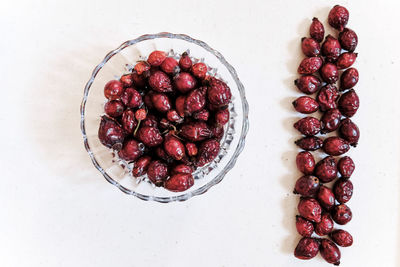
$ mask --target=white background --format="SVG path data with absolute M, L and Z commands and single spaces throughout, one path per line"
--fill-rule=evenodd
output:
M 2 149 L 0 159 L 1 172 L 0 267 L 29 266 L 284 266 L 327 266 L 319 256 L 311 261 L 303 262 L 294 258 L 292 252 L 299 238 L 293 225 L 298 198 L 291 193 L 295 180 L 301 175 L 296 171 L 294 160 L 297 149 L 292 143 L 299 135 L 291 126 L 298 115 L 292 111 L 291 102 L 298 94 L 293 85 L 301 55 L 299 47 L 301 37 L 307 34 L 311 18 L 316 16 L 324 21 L 335 2 L 318 0 L 244 1 L 80 1 L 0 1 L 1 69 L 0 137 Z M 236 69 L 245 87 L 250 106 L 250 128 L 245 148 L 234 168 L 222 182 L 203 195 L 182 203 L 163 204 L 147 202 L 125 195 L 105 181 L 92 164 L 84 148 L 79 127 L 79 108 L 84 86 L 94 66 L 100 62 L 106 53 L 124 41 L 146 33 L 155 33 L 161 31 L 187 34 L 204 41 L 221 52 Z M 400 266 L 399 183 L 400 137 L 400 90 L 399 86 L 400 56 L 399 1 L 338 1 L 350 10 L 349 24 L 359 35 L 357 68 L 360 72 L 360 81 L 356 88 L 361 100 L 361 108 L 354 118 L 362 132 L 360 145 L 349 153 L 358 165 L 352 179 L 356 194 L 349 203 L 353 210 L 353 219 L 345 228 L 353 234 L 355 241 L 352 247 L 342 249 L 342 266 L 380 266 L 391 267 Z

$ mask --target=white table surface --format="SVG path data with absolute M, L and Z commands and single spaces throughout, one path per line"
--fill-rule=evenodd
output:
M 301 57 L 298 40 L 307 33 L 311 18 L 316 16 L 325 21 L 330 8 L 336 2 L 312 0 L 290 1 L 117 1 L 4 1 L 0 2 L 1 70 L 0 140 L 2 140 L 0 201 L 2 214 L 0 221 L 0 267 L 27 266 L 252 266 L 327 266 L 320 257 L 304 262 L 293 258 L 293 249 L 299 238 L 293 225 L 298 198 L 291 193 L 295 181 L 300 174 L 296 171 L 294 161 L 297 149 L 292 143 L 298 135 L 291 125 L 298 115 L 291 109 L 291 102 L 298 94 L 293 85 L 296 69 Z M 124 41 L 146 33 L 155 33 L 161 31 L 185 33 L 202 40 L 221 52 L 236 69 L 245 87 L 250 107 L 250 128 L 245 148 L 234 168 L 222 182 L 203 195 L 182 203 L 162 204 L 144 201 L 125 195 L 105 181 L 92 164 L 84 148 L 79 126 L 79 108 L 84 86 L 94 66 L 100 62 L 106 53 Z M 349 27 L 355 29 L 359 36 L 357 67 L 361 77 L 356 89 L 361 99 L 361 107 L 354 119 L 362 130 L 360 145 L 349 153 L 355 160 L 357 169 L 352 178 L 355 188 L 354 198 L 349 202 L 354 214 L 353 220 L 344 227 L 353 234 L 355 241 L 353 247 L 342 249 L 342 267 L 377 266 L 393 267 L 400 266 L 399 189 L 400 132 L 399 86 L 400 60 L 399 1 L 357 1 L 336 1 L 351 10 Z

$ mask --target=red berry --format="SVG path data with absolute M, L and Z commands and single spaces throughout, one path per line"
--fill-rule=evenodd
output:
M 185 113 L 185 102 L 186 96 L 180 95 L 182 96 L 177 97 L 175 101 L 175 107 L 179 115 L 179 116 L 184 117 Z
M 171 122 L 177 123 L 181 123 L 183 122 L 183 118 L 180 116 L 179 115 L 177 111 L 172 109 L 167 112 L 167 119 Z
M 181 160 L 185 155 L 185 147 L 180 140 L 172 135 L 167 135 L 165 138 L 164 145 L 164 149 L 168 155 L 175 159 L 176 160 Z
M 138 129 L 137 135 L 138 139 L 143 142 L 146 146 L 151 147 L 157 146 L 161 144 L 163 142 L 163 138 L 160 133 L 158 129 L 156 128 L 145 126 L 142 127 Z
M 299 178 L 296 182 L 294 192 L 295 194 L 299 194 L 304 197 L 313 197 L 318 192 L 320 185 L 318 178 L 314 176 L 309 175 L 307 176 L 303 176 Z
M 315 230 L 316 234 L 320 236 L 324 236 L 327 235 L 333 231 L 334 223 L 329 213 L 323 213 L 321 217 L 321 222 L 315 224 Z
M 323 149 L 326 154 L 333 156 L 338 156 L 343 154 L 347 152 L 350 148 L 349 143 L 345 140 L 339 137 L 330 137 L 326 139 L 325 138 L 323 145 Z
M 210 129 L 206 123 L 202 122 L 198 121 L 200 122 L 193 122 L 186 124 L 184 124 L 181 128 L 181 130 L 180 135 L 190 141 L 195 142 L 204 140 L 211 137 L 212 133 Z
M 321 185 L 317 194 L 317 198 L 322 207 L 323 207 L 327 210 L 330 210 L 335 204 L 335 198 L 334 194 L 331 189 L 323 185 Z
M 129 110 L 125 110 L 122 116 L 121 122 L 124 130 L 129 134 L 132 134 L 133 132 L 133 131 L 137 125 L 137 121 L 136 121 L 134 112 L 132 110 L 128 109 Z
M 293 101 L 292 103 L 296 111 L 297 111 L 304 114 L 310 114 L 315 112 L 318 110 L 319 106 L 318 102 L 314 99 L 310 97 L 306 96 L 302 96 Z
M 359 129 L 356 124 L 349 119 L 346 119 L 342 121 L 339 129 L 339 133 L 341 137 L 350 143 L 350 145 L 354 146 L 358 146 L 357 145 L 360 135 Z
M 228 123 L 230 117 L 230 113 L 228 109 L 224 109 L 217 111 L 215 114 L 215 119 L 214 117 L 215 122 L 217 125 L 222 126 Z
M 216 158 L 219 152 L 220 148 L 220 144 L 217 140 L 213 139 L 210 139 L 205 141 L 200 144 L 199 150 L 196 162 L 196 166 L 200 167 L 203 166 L 212 161 Z
M 115 100 L 121 97 L 124 91 L 123 85 L 120 81 L 114 80 L 112 80 L 107 83 L 104 88 L 104 94 L 107 99 L 111 100 Z
M 192 116 L 194 119 L 203 121 L 207 121 L 209 117 L 209 113 L 208 110 L 204 109 L 203 109 L 199 111 L 194 113 Z
M 313 75 L 304 75 L 306 76 L 302 76 L 294 81 L 295 84 L 300 91 L 306 94 L 312 94 L 316 92 L 320 89 L 321 84 L 322 84 L 318 77 L 317 77 Z
M 192 60 L 191 60 L 189 55 L 187 54 L 189 53 L 184 52 L 181 57 L 179 61 L 179 65 L 181 69 L 185 71 L 189 71 L 191 69 L 192 65 Z
M 148 114 L 144 120 L 142 121 L 141 125 L 144 126 L 154 127 L 156 128 L 158 127 L 158 123 L 156 117 L 152 114 Z
M 155 160 L 150 163 L 147 170 L 147 175 L 150 181 L 157 186 L 162 186 L 164 182 L 168 175 L 168 168 L 166 164 L 158 160 Z
M 104 109 L 105 112 L 108 116 L 116 118 L 117 117 L 121 116 L 124 111 L 125 108 L 123 103 L 119 100 L 112 100 L 110 101 L 109 101 L 105 104 Z
M 335 265 L 339 265 L 340 263 L 341 254 L 339 248 L 331 241 L 327 239 L 322 239 L 321 241 L 320 250 L 321 256 L 329 263 L 331 263 Z
M 335 183 L 333 192 L 334 190 L 335 197 L 338 202 L 342 204 L 347 202 L 351 199 L 353 192 L 353 185 L 351 181 L 347 179 L 340 179 Z
M 319 161 L 315 167 L 314 174 L 316 176 L 320 179 L 321 182 L 326 183 L 333 181 L 337 176 L 337 171 L 338 173 L 336 162 L 333 156 L 328 156 L 323 159 Z
M 315 257 L 318 253 L 320 244 L 318 240 L 314 238 L 307 237 L 303 237 L 299 242 L 295 249 L 294 254 L 296 258 L 304 260 L 308 260 Z
M 167 57 L 163 62 L 161 65 L 161 70 L 168 74 L 173 74 L 179 70 L 178 63 L 175 59 L 171 57 Z
M 133 81 L 133 85 L 138 88 L 144 88 L 146 85 L 146 80 L 144 76 L 142 75 L 137 74 L 139 73 L 133 72 L 131 76 L 131 77 Z
M 302 217 L 297 215 L 296 218 L 296 227 L 297 231 L 301 236 L 306 237 L 310 237 L 314 231 L 314 227 L 313 223 L 307 220 Z
M 224 130 L 222 126 L 219 126 L 215 124 L 213 125 L 212 125 L 210 129 L 211 129 L 212 135 L 213 138 L 219 141 L 221 140 L 224 134 Z
M 352 218 L 352 213 L 349 207 L 345 204 L 340 204 L 342 205 L 337 205 L 333 207 L 332 212 L 332 217 L 334 221 L 338 224 L 343 225 L 347 224 Z
M 206 101 L 205 95 L 206 93 L 206 89 L 205 87 L 201 87 L 199 88 L 194 90 L 189 93 L 186 98 L 184 104 L 184 110 L 186 115 L 190 115 L 195 112 L 202 110 L 204 108 Z
M 344 7 L 339 5 L 335 5 L 331 10 L 328 16 L 328 23 L 334 28 L 340 31 L 342 31 L 344 29 L 348 22 L 349 18 L 349 14 L 348 10 Z
M 185 144 L 186 148 L 186 149 L 188 156 L 195 156 L 197 155 L 198 151 L 196 144 L 189 142 Z
M 321 67 L 320 72 L 321 77 L 326 83 L 331 84 L 336 83 L 339 77 L 339 74 L 338 69 L 335 64 L 330 63 L 326 63 Z
M 301 119 L 294 124 L 294 128 L 296 129 L 303 134 L 307 136 L 311 136 L 315 135 L 319 133 L 321 128 L 321 125 L 319 120 L 313 117 L 306 117 L 302 119 Z
M 338 58 L 340 56 L 341 50 L 340 42 L 335 38 L 331 35 L 329 34 L 325 39 L 325 40 L 321 47 L 321 52 L 323 56 L 325 56 L 326 61 L 329 62 L 335 62 Z
M 151 99 L 153 104 L 153 107 L 160 112 L 164 113 L 171 109 L 171 104 L 169 99 L 167 95 L 163 93 L 155 93 L 151 95 Z
M 145 119 L 146 119 L 147 113 L 145 109 L 141 108 L 142 109 L 138 109 L 135 113 L 135 116 L 136 120 L 141 121 Z
M 169 156 L 163 148 L 164 147 L 158 146 L 160 147 L 157 147 L 155 151 L 158 158 L 162 159 L 164 161 L 169 164 L 170 164 L 175 160 L 170 156 Z
M 180 173 L 187 174 L 191 174 L 193 172 L 193 168 L 191 166 L 184 164 L 179 164 L 175 166 L 174 166 L 171 172 L 171 176 L 172 175 Z
M 174 79 L 174 85 L 176 89 L 182 93 L 186 93 L 192 90 L 196 87 L 197 83 L 196 79 L 189 73 L 185 72 L 181 72 L 175 76 Z
M 162 93 L 167 92 L 171 92 L 173 91 L 170 78 L 169 79 L 168 75 L 161 71 L 154 71 L 150 76 L 148 80 L 148 82 L 150 86 L 154 91 Z
M 352 66 L 356 59 L 358 54 L 357 53 L 347 52 L 342 54 L 341 54 L 338 59 L 336 65 L 337 63 L 337 68 L 340 70 L 348 68 L 351 66 Z
M 320 205 L 316 199 L 312 198 L 304 198 L 302 197 L 298 205 L 298 210 L 301 216 L 308 220 L 312 221 L 317 223 L 321 221 L 321 214 L 322 210 Z
M 315 166 L 315 161 L 313 156 L 310 152 L 302 151 L 304 152 L 299 152 L 297 156 L 296 157 L 296 164 L 299 171 L 307 175 L 309 175 L 313 173 Z
M 194 178 L 193 178 L 192 174 L 183 173 L 179 173 L 171 176 L 164 184 L 164 186 L 167 190 L 175 192 L 181 192 L 186 190 L 193 186 L 194 182 Z
M 167 58 L 167 54 L 163 51 L 156 51 L 158 50 L 151 52 L 147 60 L 148 63 L 152 66 L 160 66 L 164 61 Z
M 350 157 L 346 156 L 342 158 L 341 158 L 338 163 L 338 170 L 342 177 L 344 178 L 348 178 L 351 176 L 355 169 L 355 165 L 353 161 Z
M 325 34 L 324 26 L 323 25 L 318 19 L 319 18 L 314 17 L 310 26 L 310 36 L 315 40 L 320 43 L 323 39 Z
M 341 116 L 342 116 L 339 110 L 337 109 L 331 109 L 327 111 L 326 111 L 322 117 L 321 120 L 321 124 L 322 128 L 321 133 L 328 133 L 334 131 L 339 128 L 339 127 L 341 120 Z
M 131 74 L 126 74 L 121 76 L 120 81 L 125 88 L 127 87 L 131 87 L 133 84 L 133 80 Z
M 194 76 L 199 79 L 204 79 L 206 77 L 207 71 L 207 66 L 203 63 L 200 62 L 193 65 L 191 71 Z
M 338 229 L 340 230 L 336 230 L 331 233 L 330 236 L 334 242 L 338 245 L 342 247 L 348 247 L 352 245 L 353 243 L 353 239 L 352 235 L 348 232 L 344 230 Z
M 320 44 L 315 39 L 311 38 L 307 38 L 303 37 L 301 41 L 301 47 L 304 54 L 305 55 L 308 57 L 314 57 L 319 55 L 320 53 Z
M 352 52 L 354 51 L 358 43 L 358 38 L 356 33 L 352 30 L 348 28 L 345 28 L 344 30 L 339 33 L 339 41 L 341 45 L 342 49 Z
M 337 108 L 337 104 L 336 102 L 339 97 L 339 92 L 336 87 L 336 86 L 329 84 L 321 88 L 320 92 L 318 94 L 316 99 L 319 104 L 321 111 L 325 111 L 333 108 Z
M 151 66 L 145 61 L 140 61 L 135 65 L 134 69 L 138 75 L 141 75 L 148 71 L 149 71 Z
M 312 74 L 316 72 L 321 68 L 322 64 L 322 59 L 319 57 L 310 57 L 302 60 L 298 68 L 298 73 L 301 74 Z
M 342 73 L 340 80 L 340 90 L 344 90 L 352 88 L 356 85 L 359 79 L 359 74 L 356 68 L 349 68 Z
M 216 78 L 212 77 L 210 77 L 208 86 L 207 87 L 207 94 L 208 100 L 211 104 L 219 107 L 227 105 L 230 101 L 232 96 L 231 91 L 227 84 L 224 82 Z
M 123 145 L 122 149 L 118 152 L 118 156 L 122 159 L 128 161 L 134 161 L 143 155 L 144 147 L 144 145 L 140 143 L 139 144 L 136 140 L 130 139 L 132 140 L 126 140 Z
M 125 132 L 122 128 L 117 122 L 112 119 L 111 119 L 106 116 L 102 116 L 98 132 L 98 136 L 100 141 L 104 146 L 115 149 L 115 150 L 119 150 L 122 148 L 123 142 L 125 138 Z
M 352 89 L 342 95 L 339 100 L 338 105 L 339 109 L 344 116 L 348 117 L 352 117 L 357 111 L 360 105 L 358 96 L 354 90 Z
M 149 156 L 144 156 L 140 158 L 134 163 L 134 166 L 132 170 L 132 175 L 135 177 L 139 177 L 147 173 L 147 169 L 151 161 L 151 157 Z
M 138 91 L 133 88 L 126 88 L 124 92 L 121 97 L 122 102 L 128 107 L 131 108 L 135 108 L 139 107 L 143 104 L 142 97 Z
M 301 148 L 302 149 L 308 151 L 313 151 L 317 150 L 321 148 L 323 143 L 322 139 L 319 138 L 314 136 L 308 136 L 310 137 L 305 137 L 295 141 L 295 144 Z

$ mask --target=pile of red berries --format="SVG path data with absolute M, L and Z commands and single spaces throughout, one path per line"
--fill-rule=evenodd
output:
M 349 11 L 344 7 L 337 5 L 331 9 L 328 19 L 329 25 L 339 31 L 338 38 L 330 35 L 326 36 L 321 46 L 325 32 L 323 24 L 315 17 L 310 27 L 310 38 L 303 38 L 301 42 L 302 51 L 307 56 L 300 64 L 298 71 L 302 76 L 296 80 L 295 84 L 300 91 L 308 95 L 316 94 L 314 98 L 310 96 L 301 96 L 293 102 L 294 107 L 299 113 L 310 114 L 319 110 L 324 113 L 320 119 L 310 116 L 301 119 L 293 125 L 305 137 L 295 142 L 303 151 L 298 154 L 296 158 L 297 167 L 304 175 L 296 181 L 294 193 L 302 195 L 297 209 L 300 215 L 296 216 L 296 227 L 299 234 L 303 236 L 295 249 L 294 254 L 297 258 L 306 260 L 315 257 L 319 251 L 323 258 L 329 263 L 339 265 L 341 254 L 337 245 L 344 247 L 351 246 L 353 242 L 351 234 L 344 230 L 334 230 L 334 222 L 340 225 L 348 223 L 352 218 L 352 212 L 346 204 L 351 198 L 353 193 L 353 184 L 349 179 L 355 168 L 354 163 L 350 157 L 344 156 L 339 159 L 334 158 L 347 152 L 351 146 L 356 146 L 360 135 L 357 125 L 350 119 L 357 111 L 359 107 L 359 99 L 353 87 L 357 84 L 359 77 L 357 69 L 351 67 L 357 58 L 357 53 L 353 53 L 358 42 L 357 34 L 351 29 L 345 28 L 349 18 Z M 315 151 L 321 148 L 328 156 L 316 163 L 310 151 Z M 338 135 L 328 137 L 323 140 L 315 135 L 331 133 L 336 131 Z M 331 189 L 325 184 L 335 181 Z M 321 238 L 329 235 L 331 239 Z M 321 237 L 314 237 L 313 232 Z M 340 79 L 340 85 L 335 86 Z
M 119 158 L 133 164 L 132 173 L 133 177 L 140 177 L 146 174 L 149 180 L 156 186 L 162 186 L 168 190 L 176 192 L 185 191 L 195 183 L 192 174 L 196 168 L 206 165 L 215 159 L 220 149 L 220 141 L 224 134 L 224 125 L 228 123 L 230 116 L 228 108 L 232 96 L 230 89 L 225 82 L 207 74 L 208 70 L 207 65 L 201 62 L 193 64 L 191 57 L 185 52 L 177 59 L 170 57 L 164 51 L 153 51 L 148 57 L 147 61 L 138 61 L 131 73 L 125 74 L 118 80 L 109 81 L 104 88 L 104 94 L 108 101 L 104 107 L 105 115 L 101 119 L 98 136 L 102 144 L 117 151 Z

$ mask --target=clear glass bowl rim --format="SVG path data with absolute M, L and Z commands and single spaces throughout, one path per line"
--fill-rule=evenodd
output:
M 249 111 L 248 103 L 245 94 L 244 87 L 237 75 L 236 71 L 225 59 L 220 52 L 217 51 L 204 42 L 193 38 L 184 34 L 175 34 L 167 32 L 163 32 L 156 34 L 145 34 L 135 39 L 129 40 L 123 43 L 117 48 L 109 52 L 99 64 L 94 69 L 89 80 L 86 84 L 84 90 L 84 95 L 81 103 L 80 110 L 81 117 L 80 124 L 82 134 L 85 148 L 89 155 L 96 169 L 101 172 L 105 179 L 110 183 L 118 188 L 124 193 L 129 195 L 133 195 L 138 198 L 147 201 L 153 200 L 158 202 L 165 203 L 176 201 L 184 201 L 194 196 L 200 195 L 204 193 L 213 186 L 219 183 L 232 168 L 235 164 L 239 155 L 242 151 L 245 145 L 245 140 L 249 127 L 248 113 Z M 109 176 L 103 168 L 98 163 L 89 145 L 85 127 L 85 108 L 91 86 L 98 73 L 101 69 L 108 61 L 112 57 L 127 47 L 146 40 L 156 39 L 159 38 L 167 38 L 184 40 L 199 45 L 219 59 L 222 64 L 226 67 L 232 76 L 238 88 L 242 100 L 243 120 L 241 133 L 238 144 L 232 157 L 224 168 L 211 181 L 194 191 L 188 192 L 177 196 L 167 197 L 159 197 L 140 194 L 123 186 Z

